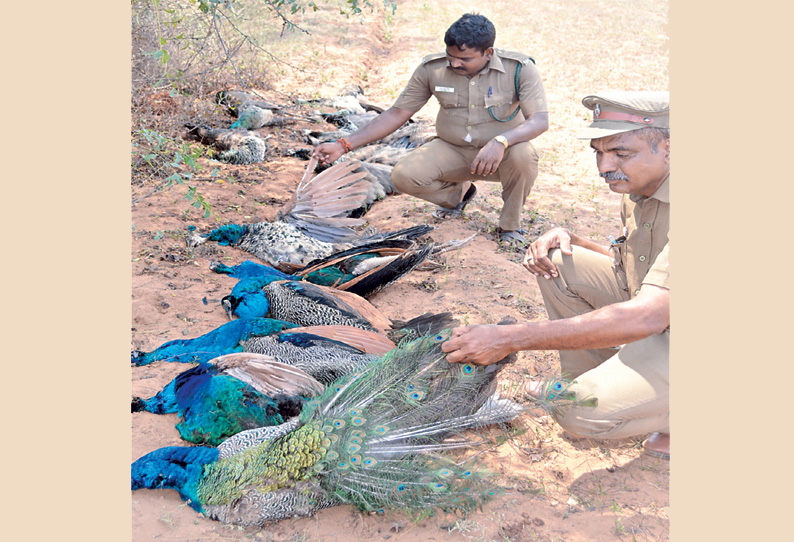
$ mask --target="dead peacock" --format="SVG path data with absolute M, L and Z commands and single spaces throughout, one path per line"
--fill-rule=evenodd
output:
M 303 326 L 328 325 L 346 325 L 384 334 L 395 340 L 429 333 L 454 325 L 455 321 L 450 312 L 426 313 L 406 321 L 392 320 L 361 296 L 348 292 L 303 281 L 282 280 L 275 276 L 243 280 L 233 287 L 231 294 L 222 298 L 221 303 L 229 318 L 251 318 L 266 317 L 290 322 Z
M 429 255 L 437 252 L 432 244 L 420 245 L 413 241 L 401 239 L 390 239 L 355 247 L 335 253 L 328 257 L 314 260 L 302 267 L 295 266 L 293 273 L 284 273 L 271 267 L 248 260 L 236 265 L 230 266 L 216 262 L 210 263 L 210 269 L 219 274 L 226 274 L 241 281 L 261 281 L 260 286 L 276 277 L 282 280 L 303 280 L 316 284 L 350 292 L 367 297 L 379 291 L 420 266 L 432 269 L 439 265 L 432 261 L 425 261 Z
M 375 361 L 331 384 L 322 395 L 307 401 L 298 417 L 283 425 L 242 432 L 216 447 L 169 447 L 153 451 L 134 462 L 131 469 L 131 489 L 173 488 L 196 510 L 213 519 L 240 525 L 256 525 L 296 516 L 308 516 L 326 506 L 347 503 L 369 512 L 387 509 L 425 510 L 435 508 L 465 512 L 480 505 L 498 491 L 475 458 L 454 460 L 440 452 L 485 444 L 483 438 L 473 437 L 469 429 L 510 419 L 517 415 L 515 404 L 493 401 L 496 374 L 504 362 L 486 367 L 448 363 L 439 345 L 451 334 L 447 331 L 405 343 Z
M 214 241 L 224 245 L 235 246 L 254 255 L 274 267 L 278 267 L 283 263 L 302 266 L 312 261 L 352 247 L 385 239 L 414 239 L 433 230 L 428 226 L 416 226 L 393 232 L 361 234 L 352 228 L 365 225 L 365 219 L 349 217 L 351 212 L 368 204 L 369 183 L 363 179 L 365 172 L 354 173 L 360 163 L 354 161 L 335 165 L 315 176 L 311 176 L 317 161 L 311 159 L 306 171 L 290 201 L 283 208 L 274 222 L 262 222 L 244 225 L 232 224 L 222 226 L 205 235 L 193 235 L 187 242 L 194 247 L 207 241 Z
M 180 420 L 176 427 L 183 439 L 199 444 L 217 445 L 221 440 L 246 429 L 283 423 L 287 417 L 297 415 L 295 408 L 300 406 L 307 396 L 322 391 L 323 386 L 369 363 L 378 356 L 394 348 L 395 344 L 383 335 L 348 326 L 318 326 L 293 328 L 267 336 L 250 337 L 238 345 L 243 352 L 226 354 L 199 364 L 179 374 L 160 391 L 147 399 L 133 397 L 132 412 L 146 411 L 157 414 L 178 413 Z
M 367 173 L 366 179 L 377 192 L 377 201 L 389 195 L 398 193 L 391 181 L 391 172 L 395 164 L 410 151 L 424 144 L 428 137 L 429 127 L 427 123 L 410 120 L 392 133 L 374 143 L 362 147 L 342 156 L 338 161 L 358 160 L 361 164 L 361 169 Z M 344 138 L 363 127 L 377 117 L 383 109 L 371 109 L 363 113 L 347 110 L 342 110 L 324 115 L 325 120 L 337 125 L 338 130 L 332 131 L 304 130 L 304 135 L 308 143 L 314 146 L 326 142 Z
M 393 342 L 383 335 L 356 327 L 344 327 L 329 325 L 320 325 L 308 328 L 286 321 L 267 318 L 241 318 L 226 323 L 198 337 L 190 339 L 178 339 L 165 342 L 157 348 L 149 352 L 134 350 L 131 354 L 131 365 L 142 366 L 158 361 L 188 363 L 204 363 L 222 355 L 239 352 L 275 353 L 266 351 L 259 344 L 286 343 L 301 347 L 314 346 L 324 340 L 333 341 L 340 346 L 350 347 L 364 353 L 379 354 L 389 350 L 394 346 Z
M 306 399 L 324 391 L 324 385 L 298 367 L 278 362 L 275 358 L 261 354 L 233 353 L 197 365 L 179 374 L 158 393 L 147 399 L 134 397 L 131 406 L 132 412 L 150 412 L 156 414 L 177 413 L 179 418 L 176 428 L 183 439 L 193 443 L 213 446 L 242 431 L 258 427 L 278 425 L 297 415 Z

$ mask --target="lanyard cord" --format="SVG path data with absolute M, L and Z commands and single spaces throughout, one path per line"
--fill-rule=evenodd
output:
M 499 122 L 508 122 L 514 118 L 520 109 L 520 103 L 507 119 L 500 119 L 495 116 L 492 110 L 493 106 L 488 106 L 488 111 L 491 117 L 495 120 Z M 516 96 L 520 101 L 519 90 L 519 75 L 521 70 L 522 64 L 521 62 L 518 62 L 515 74 L 515 81 Z

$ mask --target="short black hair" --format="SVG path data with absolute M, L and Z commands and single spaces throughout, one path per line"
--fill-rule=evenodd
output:
M 659 128 L 647 126 L 634 131 L 635 135 L 646 141 L 650 146 L 652 153 L 656 154 L 658 151 L 658 145 L 664 141 L 670 139 L 670 128 Z
M 445 33 L 444 40 L 445 44 L 450 47 L 455 46 L 461 49 L 466 48 L 475 49 L 483 52 L 494 45 L 496 33 L 493 23 L 481 14 L 469 13 L 464 15 L 452 24 Z

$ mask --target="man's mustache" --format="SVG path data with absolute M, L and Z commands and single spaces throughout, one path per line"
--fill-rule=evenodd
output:
M 619 172 L 606 172 L 604 173 L 599 173 L 599 176 L 607 180 L 614 180 L 629 181 L 628 177 L 624 174 Z

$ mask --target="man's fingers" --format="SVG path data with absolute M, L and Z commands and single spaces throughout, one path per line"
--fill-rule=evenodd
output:
M 560 239 L 560 249 L 563 254 L 568 255 L 572 255 L 572 248 L 571 241 L 570 237 L 564 237 Z
M 532 251 L 532 258 L 528 269 L 537 276 L 541 275 L 546 279 L 550 279 L 557 276 L 557 272 L 555 266 L 553 265 L 548 257 L 548 250 L 541 245 L 533 244 L 530 248 Z

